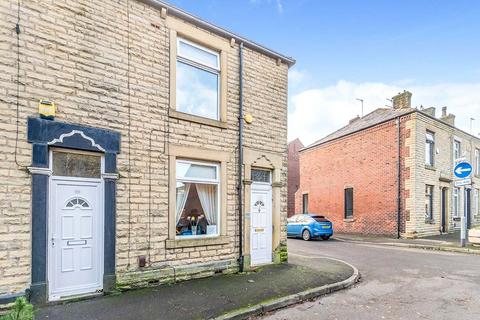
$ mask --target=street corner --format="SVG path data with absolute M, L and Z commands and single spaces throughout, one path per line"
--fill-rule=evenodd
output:
M 324 257 L 304 256 L 293 253 L 289 254 L 292 258 L 293 263 L 274 266 L 270 266 L 257 273 L 256 276 L 262 279 L 256 286 L 254 295 L 258 297 L 256 304 L 249 304 L 228 312 L 214 319 L 218 320 L 243 319 L 262 315 L 309 300 L 340 290 L 348 288 L 358 282 L 360 278 L 360 273 L 356 267 L 348 263 L 338 259 Z

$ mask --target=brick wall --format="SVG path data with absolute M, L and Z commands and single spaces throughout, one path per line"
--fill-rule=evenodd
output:
M 19 291 L 28 287 L 30 280 L 30 177 L 25 168 L 31 162 L 31 145 L 26 142 L 26 117 L 35 115 L 39 98 L 49 98 L 57 103 L 57 120 L 117 130 L 122 134 L 121 152 L 118 157 L 119 180 L 117 186 L 117 275 L 128 282 L 142 275 L 153 279 L 161 277 L 156 268 L 191 265 L 219 261 L 235 261 L 238 254 L 238 224 L 236 196 L 238 93 L 238 43 L 228 53 L 227 130 L 168 117 L 169 95 L 169 30 L 159 11 L 138 1 L 50 0 L 22 1 L 20 45 L 19 132 L 18 145 L 15 150 L 16 125 L 16 36 L 15 31 L 17 0 L 0 1 L 0 112 L 0 145 L 1 149 L 0 174 L 2 181 L 0 188 L 0 294 Z M 165 244 L 168 234 L 168 150 L 164 147 L 170 143 L 224 151 L 232 154 L 227 166 L 227 236 L 231 239 L 228 244 L 194 248 L 166 249 Z M 245 49 L 245 110 L 254 115 L 254 123 L 245 127 L 245 146 L 281 154 L 284 160 L 281 215 L 284 222 L 286 215 L 286 165 L 287 80 L 288 66 L 252 50 Z M 149 258 L 148 272 L 138 273 L 137 258 L 141 254 Z M 281 238 L 287 237 L 282 229 Z M 14 155 L 16 149 L 18 166 Z M 149 165 L 153 172 L 149 176 Z
M 295 192 L 297 191 L 300 184 L 299 156 L 299 150 L 304 147 L 304 146 L 298 138 L 288 143 L 288 191 L 287 214 L 289 217 L 295 214 L 300 212 L 300 208 L 295 206 Z
M 328 217 L 334 224 L 334 232 L 343 233 L 350 233 L 396 235 L 397 231 L 397 130 L 395 119 L 373 127 L 321 145 L 300 153 L 300 187 L 296 194 L 296 207 L 301 208 L 303 193 L 308 193 L 309 203 L 309 212 L 322 214 Z M 345 187 L 352 187 L 354 196 L 354 212 L 353 219 L 349 220 L 344 219 L 344 191 Z M 408 121 L 408 117 L 402 117 L 402 152 L 406 152 L 403 147 L 406 133 L 405 125 Z M 408 172 L 402 167 L 403 175 Z

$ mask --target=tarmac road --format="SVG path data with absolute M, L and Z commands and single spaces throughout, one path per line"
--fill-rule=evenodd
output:
M 311 302 L 300 304 L 263 317 L 263 319 L 277 320 L 310 319 L 368 320 L 383 319 L 480 319 L 480 256 L 455 253 L 393 247 L 338 241 L 334 239 L 327 241 L 308 241 L 288 239 L 289 260 L 294 263 L 308 265 L 315 268 L 315 260 L 322 256 L 340 259 L 352 264 L 358 268 L 362 277 L 361 282 L 349 289 L 328 295 Z

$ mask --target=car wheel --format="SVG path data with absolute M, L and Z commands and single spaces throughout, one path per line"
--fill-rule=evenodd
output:
M 330 236 L 324 236 L 326 235 L 320 237 L 324 240 L 329 240 Z
M 302 236 L 303 240 L 308 241 L 310 240 L 311 236 L 310 232 L 308 230 L 304 230 L 302 233 Z

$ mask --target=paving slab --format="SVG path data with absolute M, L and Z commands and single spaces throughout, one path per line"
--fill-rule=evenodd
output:
M 325 258 L 318 261 L 315 269 L 304 266 L 289 264 L 281 264 L 264 266 L 253 272 L 240 274 L 222 275 L 201 279 L 182 282 L 175 284 L 129 291 L 116 295 L 99 297 L 87 300 L 47 306 L 36 310 L 36 320 L 43 320 L 67 319 L 72 320 L 109 320 L 184 319 L 209 319 L 219 317 L 223 319 L 239 319 L 268 310 L 282 307 L 305 300 L 308 295 L 300 295 L 306 291 L 321 288 L 330 288 L 317 291 L 321 294 L 344 288 L 349 279 L 352 285 L 356 280 L 355 275 L 358 279 L 358 270 L 343 262 Z

